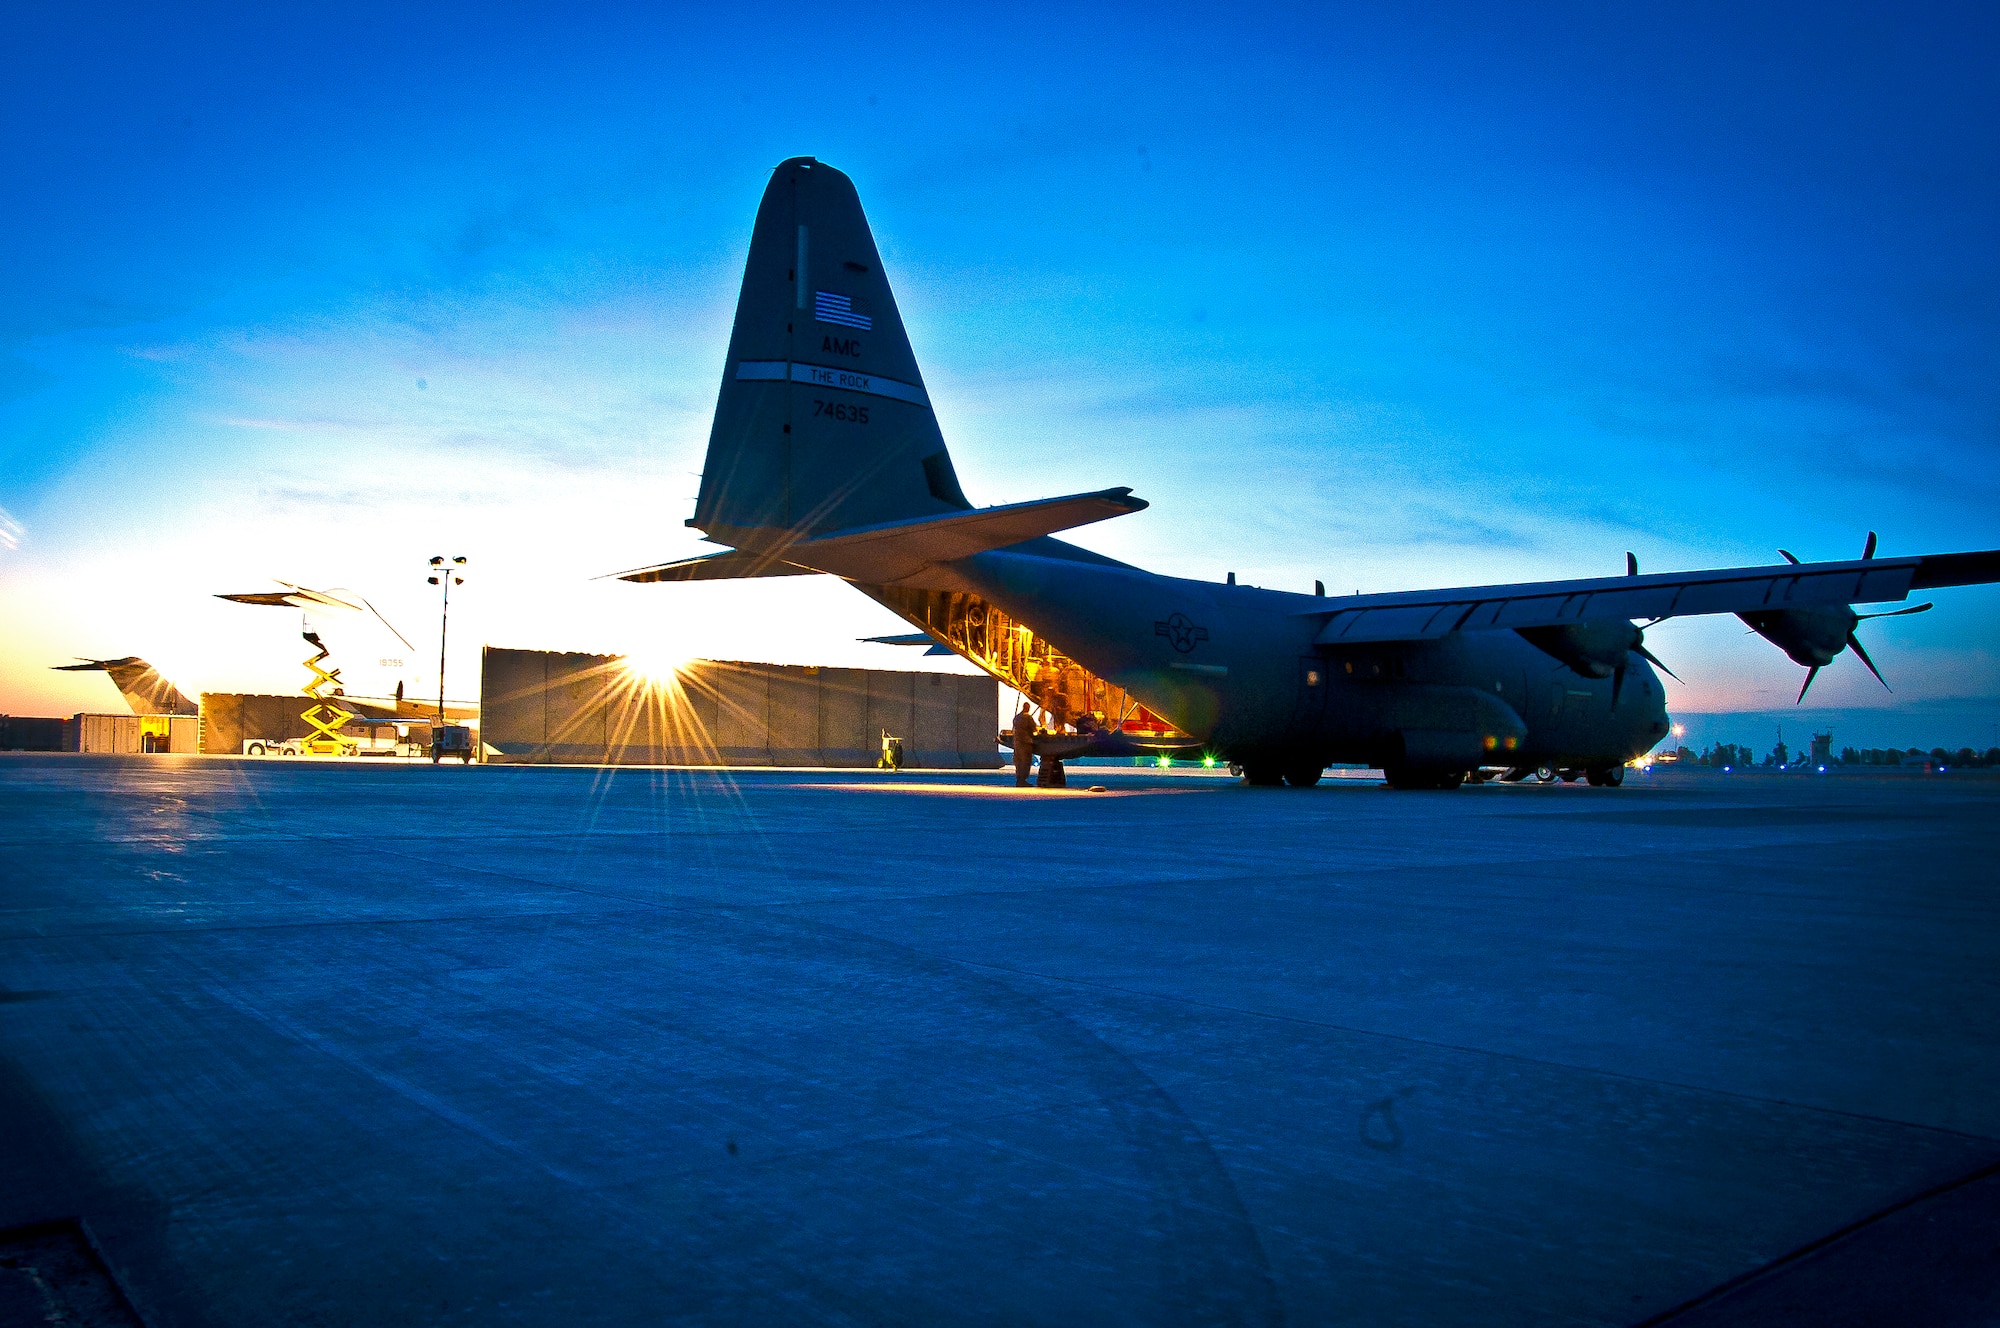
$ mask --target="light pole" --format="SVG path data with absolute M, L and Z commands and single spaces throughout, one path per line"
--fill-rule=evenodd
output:
M 429 584 L 442 586 L 442 600 L 440 630 L 440 646 L 438 714 L 438 724 L 441 729 L 445 724 L 445 685 L 444 676 L 448 625 L 449 593 L 453 584 L 463 584 L 463 570 L 467 562 L 465 556 L 455 556 L 448 561 L 442 556 L 434 556 L 428 561 L 432 573 L 427 579 Z

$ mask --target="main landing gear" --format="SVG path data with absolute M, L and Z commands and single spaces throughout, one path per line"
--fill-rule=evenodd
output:
M 1514 767 L 1499 776 L 1501 782 L 1513 783 L 1531 780 L 1540 784 L 1573 783 L 1580 779 L 1595 787 L 1619 787 L 1624 781 L 1626 768 L 1622 763 L 1582 767 L 1543 765 L 1536 767 Z

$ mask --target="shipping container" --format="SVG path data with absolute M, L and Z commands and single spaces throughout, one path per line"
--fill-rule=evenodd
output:
M 63 749 L 70 752 L 102 754 L 139 754 L 142 750 L 141 717 L 130 714 L 85 714 L 79 713 L 64 722 Z

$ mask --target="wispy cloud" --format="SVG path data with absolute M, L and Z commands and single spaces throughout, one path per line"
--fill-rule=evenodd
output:
M 26 536 L 25 527 L 4 508 L 0 508 L 0 550 L 12 551 L 18 549 Z

